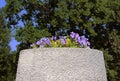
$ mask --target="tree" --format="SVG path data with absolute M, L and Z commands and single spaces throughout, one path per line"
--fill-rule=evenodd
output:
M 6 68 L 7 64 L 7 55 L 8 55 L 10 51 L 10 46 L 9 48 L 8 44 L 10 40 L 8 39 L 10 39 L 9 34 L 10 33 L 8 29 L 5 27 L 5 23 L 4 16 L 2 12 L 2 10 L 0 10 L 0 25 L 1 23 L 0 28 L 0 80 L 2 81 L 6 79 L 6 77 L 5 77 L 7 73 L 7 66 Z
M 5 8 L 5 10 L 7 14 L 6 19 L 8 20 L 7 25 L 9 26 L 11 25 L 17 28 L 16 35 L 16 39 L 20 42 L 21 42 L 19 46 L 18 47 L 18 51 L 22 50 L 23 49 L 29 48 L 29 44 L 35 41 L 44 36 L 59 35 L 64 34 L 62 35 L 67 35 L 71 31 L 73 31 L 79 33 L 80 35 L 84 35 L 90 39 L 91 44 L 91 48 L 102 50 L 104 53 L 106 66 L 107 70 L 108 80 L 111 81 L 118 81 L 120 76 L 120 59 L 119 61 L 120 55 L 120 5 L 120 1 L 118 0 L 68 0 L 23 0 L 19 1 L 13 0 L 6 0 L 7 4 Z M 18 27 L 17 24 L 19 21 L 23 21 L 24 27 Z
M 11 35 L 10 34 L 10 29 L 8 29 L 7 25 L 6 27 L 5 14 L 1 8 L 0 10 L 0 81 L 14 81 L 15 77 L 16 69 L 15 65 L 16 63 L 15 58 L 16 60 L 15 54 L 11 54 L 10 51 L 11 50 L 9 44 Z

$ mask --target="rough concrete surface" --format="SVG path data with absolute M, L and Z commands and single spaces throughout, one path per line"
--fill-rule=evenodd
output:
M 29 49 L 21 51 L 20 54 L 17 71 L 16 80 L 17 81 L 107 81 L 106 77 L 106 73 L 104 61 L 103 54 L 101 51 L 93 49 L 79 48 L 38 48 L 36 49 Z

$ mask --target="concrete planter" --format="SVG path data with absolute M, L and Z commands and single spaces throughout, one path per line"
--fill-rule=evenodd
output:
M 107 81 L 106 76 L 105 66 L 104 62 L 103 53 L 100 51 L 92 49 L 80 48 L 38 48 L 36 49 L 29 49 L 21 51 L 20 54 L 18 65 L 16 80 L 17 81 Z

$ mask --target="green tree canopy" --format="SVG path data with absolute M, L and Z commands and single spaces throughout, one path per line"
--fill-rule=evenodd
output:
M 11 31 L 7 26 L 5 18 L 6 15 L 4 11 L 2 10 L 4 9 L 0 9 L 0 81 L 14 81 L 15 79 L 16 71 L 17 59 L 18 55 L 16 58 L 16 52 L 11 52 L 11 48 L 10 48 L 9 44 L 11 37 Z
M 8 79 L 6 78 L 8 74 L 9 69 L 8 71 L 8 67 L 9 66 L 8 59 L 8 55 L 10 52 L 10 48 L 8 44 L 9 44 L 10 38 L 10 32 L 8 28 L 6 26 L 5 20 L 5 16 L 3 12 L 2 13 L 2 9 L 0 9 L 0 81 L 5 81 Z
M 29 48 L 29 44 L 35 41 L 44 36 L 59 35 L 63 34 L 65 35 L 69 34 L 70 31 L 73 31 L 79 33 L 80 35 L 84 35 L 90 39 L 91 44 L 91 48 L 102 50 L 104 53 L 107 71 L 108 79 L 110 81 L 116 81 L 120 80 L 120 53 L 120 4 L 120 0 L 70 0 L 6 0 L 7 3 L 4 9 L 7 15 L 6 18 L 8 27 L 12 27 L 16 28 L 16 36 L 15 36 L 18 41 L 21 42 L 18 48 L 19 51 L 23 49 Z M 17 25 L 20 21 L 24 22 L 23 23 L 24 27 L 21 27 Z

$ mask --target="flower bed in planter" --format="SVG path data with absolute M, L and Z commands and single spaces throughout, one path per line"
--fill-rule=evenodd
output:
M 17 72 L 16 81 L 107 81 L 106 77 L 106 73 L 104 61 L 103 54 L 101 51 L 93 49 L 81 48 L 37 48 L 33 49 L 21 50 L 19 59 Z

